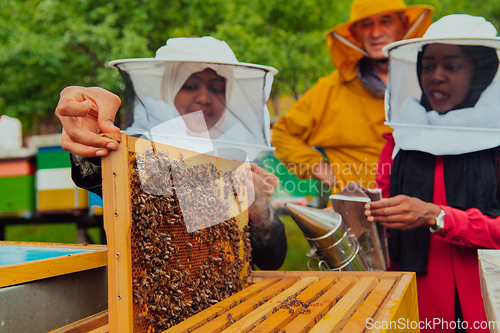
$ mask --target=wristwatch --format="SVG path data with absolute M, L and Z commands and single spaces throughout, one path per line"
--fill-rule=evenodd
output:
M 435 226 L 429 228 L 431 232 L 435 233 L 441 231 L 444 227 L 444 221 L 445 213 L 442 209 L 440 213 L 435 219 L 436 223 Z

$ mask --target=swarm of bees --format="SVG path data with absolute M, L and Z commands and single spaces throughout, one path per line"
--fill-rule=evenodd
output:
M 216 181 L 224 176 L 213 163 L 190 163 L 181 156 L 176 159 L 170 159 L 167 153 L 149 149 L 145 153 L 129 154 L 131 183 L 132 225 L 131 235 L 132 249 L 132 270 L 134 309 L 134 332 L 160 332 L 170 327 L 241 290 L 247 285 L 251 270 L 250 266 L 251 252 L 248 227 L 241 228 L 234 217 L 228 216 L 228 209 L 221 199 L 237 193 L 236 182 L 228 182 L 222 186 Z M 187 225 L 196 231 L 187 233 Z

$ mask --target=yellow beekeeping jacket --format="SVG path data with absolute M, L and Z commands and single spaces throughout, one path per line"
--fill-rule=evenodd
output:
M 275 156 L 286 165 L 289 170 L 300 178 L 310 178 L 315 164 L 326 159 L 316 148 L 322 148 L 326 154 L 328 161 L 332 166 L 337 182 L 337 187 L 331 190 L 336 193 L 352 180 L 368 188 L 375 188 L 375 177 L 379 154 L 385 142 L 381 134 L 393 131 L 385 123 L 384 96 L 371 92 L 362 84 L 357 75 L 357 64 L 364 54 L 334 37 L 335 27 L 326 34 L 333 63 L 341 70 L 336 70 L 330 75 L 319 79 L 317 83 L 298 100 L 294 104 L 289 112 L 278 119 L 272 130 L 272 144 L 275 148 Z M 431 22 L 432 11 L 422 12 L 422 18 L 415 26 L 408 38 L 421 37 Z M 359 43 L 351 36 L 342 36 L 358 47 Z M 410 27 L 417 19 L 410 17 Z

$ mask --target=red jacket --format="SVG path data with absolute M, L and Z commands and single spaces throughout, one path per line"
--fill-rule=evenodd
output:
M 469 332 L 489 332 L 489 329 L 478 329 L 480 324 L 484 328 L 487 322 L 480 287 L 477 248 L 500 249 L 500 217 L 492 218 L 484 215 L 477 209 L 471 209 L 464 211 L 446 206 L 443 160 L 438 156 L 436 160 L 433 203 L 440 205 L 445 214 L 443 231 L 430 234 L 429 256 L 426 276 L 417 275 L 417 284 L 421 332 L 454 332 L 455 323 L 454 300 L 454 292 L 456 284 L 464 319 L 467 323 Z M 378 171 L 376 179 L 378 187 L 382 189 L 383 197 L 389 197 L 390 185 L 390 167 L 392 163 L 392 155 L 395 144 L 391 134 L 384 135 L 388 140 L 381 153 Z M 391 269 L 398 268 L 394 265 Z

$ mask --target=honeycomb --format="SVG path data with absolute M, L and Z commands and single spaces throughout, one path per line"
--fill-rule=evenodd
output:
M 182 153 L 177 159 L 169 158 L 168 153 L 149 148 L 143 152 L 129 152 L 129 165 L 132 219 L 131 234 L 134 332 L 161 332 L 241 290 L 247 285 L 250 273 L 251 250 L 248 229 L 241 207 L 238 215 L 231 217 L 229 203 L 234 201 L 239 204 L 237 193 L 243 193 L 244 175 L 228 170 L 222 171 L 214 158 L 214 163 L 199 163 L 184 160 Z M 224 178 L 231 181 L 216 181 Z

